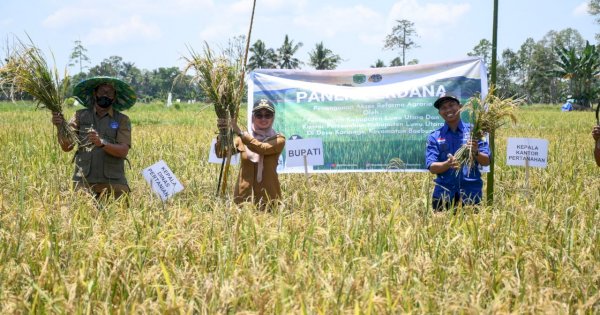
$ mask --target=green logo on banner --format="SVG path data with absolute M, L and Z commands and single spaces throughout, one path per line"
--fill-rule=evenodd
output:
M 366 82 L 366 75 L 362 74 L 355 74 L 353 77 L 353 82 L 357 84 L 361 84 L 365 82 Z

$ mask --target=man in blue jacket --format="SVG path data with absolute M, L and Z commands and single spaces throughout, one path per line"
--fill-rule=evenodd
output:
M 463 122 L 460 117 L 461 104 L 458 98 L 452 95 L 443 95 L 435 101 L 434 106 L 438 111 L 439 115 L 444 119 L 445 123 L 442 127 L 434 131 L 428 136 L 426 154 L 426 165 L 430 172 L 437 175 L 435 181 L 436 185 L 433 192 L 432 204 L 434 211 L 441 211 L 451 209 L 461 204 L 466 205 L 475 205 L 480 203 L 482 198 L 482 189 L 483 183 L 479 166 L 486 166 L 490 164 L 490 154 L 488 142 L 478 139 L 470 140 L 471 124 Z M 464 144 L 470 146 L 474 152 L 475 164 L 470 170 L 467 165 L 460 168 L 453 155 Z

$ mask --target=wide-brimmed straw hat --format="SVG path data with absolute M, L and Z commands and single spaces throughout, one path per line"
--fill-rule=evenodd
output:
M 73 88 L 73 95 L 80 103 L 89 108 L 94 105 L 94 99 L 93 92 L 99 85 L 106 84 L 113 86 L 116 92 L 116 97 L 114 102 L 112 105 L 113 109 L 121 111 L 131 108 L 136 103 L 137 97 L 130 85 L 114 77 L 99 76 L 87 79 L 80 82 Z

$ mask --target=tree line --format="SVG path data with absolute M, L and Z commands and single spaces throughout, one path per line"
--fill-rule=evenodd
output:
M 585 40 L 577 30 L 570 28 L 559 31 L 550 30 L 541 40 L 536 41 L 528 37 L 518 50 L 505 49 L 501 52 L 497 65 L 497 83 L 496 90 L 500 95 L 522 97 L 527 103 L 543 103 L 554 104 L 563 102 L 568 98 L 581 105 L 589 107 L 600 96 L 600 47 Z M 76 40 L 70 58 L 69 66 L 75 68 L 77 73 L 71 78 L 72 85 L 92 76 L 110 76 L 119 78 L 131 85 L 137 93 L 140 102 L 149 102 L 153 100 L 166 100 L 170 92 L 174 98 L 203 100 L 202 91 L 189 83 L 190 76 L 182 74 L 178 67 L 162 67 L 152 70 L 140 69 L 133 62 L 125 61 L 120 56 L 110 56 L 91 68 L 86 49 L 80 40 Z M 258 39 L 250 46 L 247 70 L 264 69 L 299 69 L 306 64 L 297 57 L 298 50 L 303 46 L 303 42 L 296 42 L 285 35 L 283 42 L 279 48 L 268 48 L 264 41 Z M 407 53 L 412 49 L 419 47 L 416 38 L 418 38 L 414 23 L 408 20 L 397 20 L 390 34 L 386 36 L 382 49 L 398 51 L 399 55 L 390 61 L 388 66 L 399 66 L 419 63 L 418 59 L 411 59 L 407 62 Z M 321 41 L 309 52 L 307 65 L 317 70 L 329 70 L 336 69 L 343 59 L 340 55 L 335 53 Z M 481 39 L 467 55 L 481 58 L 488 68 L 491 62 L 492 44 L 488 39 Z M 242 57 L 245 44 L 245 36 L 241 35 L 230 39 L 223 53 L 234 58 Z M 598 17 L 596 21 L 600 25 L 600 0 L 590 0 L 588 10 L 591 15 Z M 386 67 L 385 62 L 379 58 L 369 67 Z M 596 34 L 596 39 L 600 44 L 600 34 Z

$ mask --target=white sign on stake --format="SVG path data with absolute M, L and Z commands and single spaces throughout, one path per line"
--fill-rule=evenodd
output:
M 154 192 L 160 197 L 163 202 L 175 194 L 183 190 L 184 188 L 163 160 L 160 161 L 142 171 L 143 176 L 150 185 Z
M 548 140 L 544 139 L 526 138 L 508 138 L 507 145 L 507 155 L 506 164 L 514 166 L 522 166 L 539 167 L 543 168 L 547 167 L 548 153 Z
M 215 147 L 216 141 L 217 140 L 213 138 L 210 148 L 209 158 L 208 162 L 211 163 L 221 164 L 223 159 L 217 157 Z M 230 165 L 235 165 L 239 164 L 239 160 L 240 156 L 239 153 L 235 153 L 237 154 L 232 155 Z
M 286 158 L 285 162 L 287 167 L 303 166 L 308 165 L 314 166 L 316 165 L 324 165 L 322 139 L 318 138 L 313 138 L 309 139 L 304 139 L 288 140 L 286 143 Z

